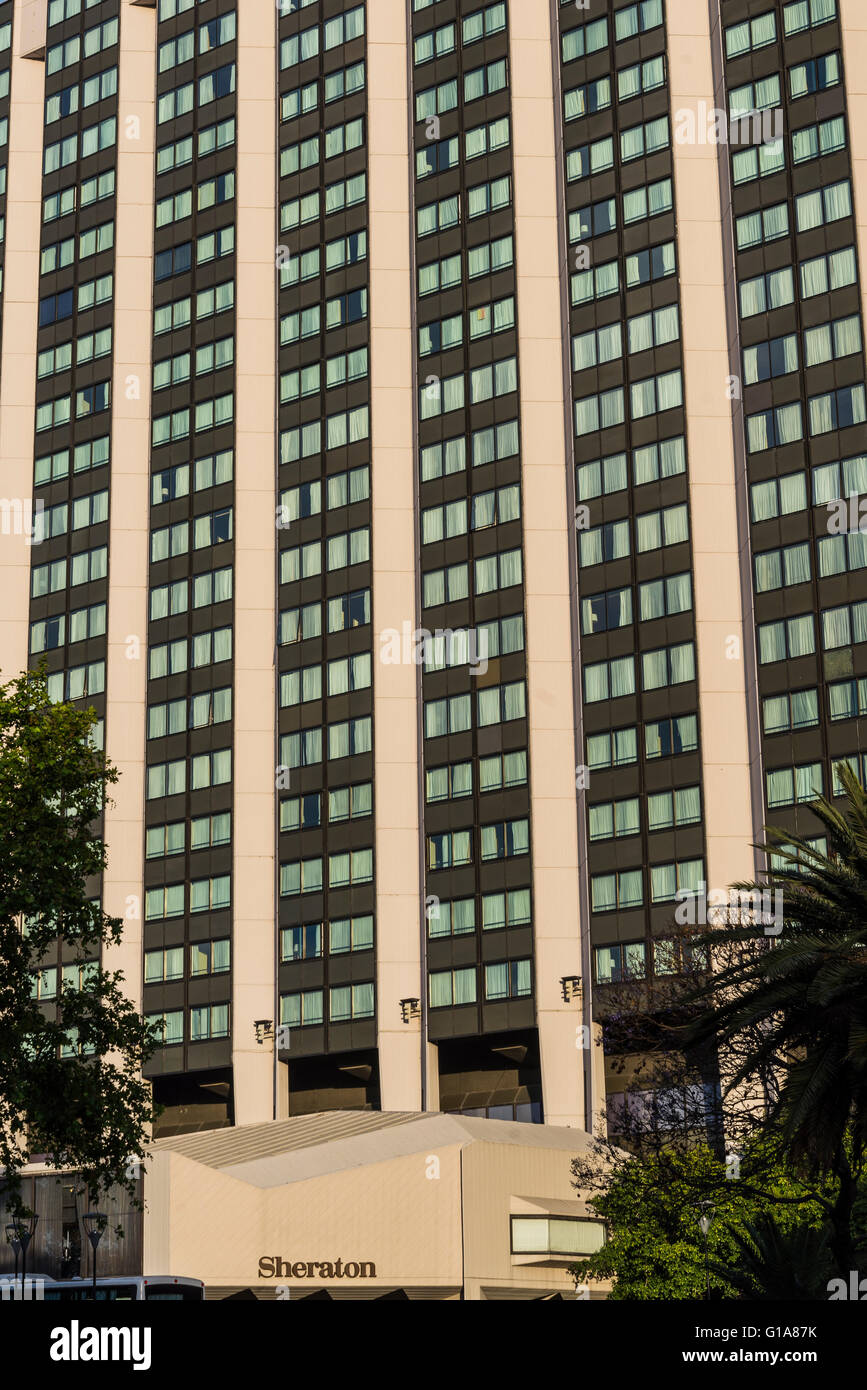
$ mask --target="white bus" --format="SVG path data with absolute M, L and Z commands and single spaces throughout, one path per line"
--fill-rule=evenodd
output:
M 132 1301 L 204 1301 L 205 1287 L 202 1281 L 184 1277 L 150 1275 L 146 1276 L 122 1276 L 96 1279 L 96 1300 L 109 1302 Z M 67 1280 L 55 1280 L 44 1276 L 41 1301 L 76 1301 L 85 1302 L 94 1300 L 92 1280 L 81 1277 Z M 39 1282 L 41 1276 L 33 1275 L 34 1284 Z

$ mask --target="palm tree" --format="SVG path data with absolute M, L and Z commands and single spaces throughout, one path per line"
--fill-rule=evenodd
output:
M 837 771 L 846 797 L 842 811 L 822 796 L 809 805 L 827 832 L 827 854 L 785 832 L 767 828 L 769 843 L 759 846 L 770 858 L 766 884 L 735 884 L 742 893 L 768 888 L 782 892 L 783 924 L 781 935 L 769 940 L 761 926 L 741 920 L 708 932 L 704 939 L 718 960 L 721 946 L 725 964 L 691 992 L 687 999 L 700 1013 L 680 1031 L 687 1044 L 713 1044 L 721 1057 L 732 1056 L 738 1039 L 750 1032 L 755 1040 L 748 1052 L 739 1051 L 726 1087 L 763 1082 L 772 1072 L 777 1082 L 767 1096 L 767 1120 L 779 1130 L 788 1157 L 812 1175 L 834 1175 L 837 1195 L 830 1213 L 830 1250 L 842 1274 L 855 1267 L 854 1207 L 867 1156 L 867 793 L 845 763 Z
M 833 1273 L 829 1249 L 829 1228 L 800 1225 L 788 1230 L 782 1229 L 769 1212 L 745 1223 L 742 1230 L 730 1226 L 729 1232 L 737 1251 L 736 1263 L 725 1264 L 710 1259 L 709 1268 L 751 1301 L 816 1301 L 827 1297 L 828 1280 Z

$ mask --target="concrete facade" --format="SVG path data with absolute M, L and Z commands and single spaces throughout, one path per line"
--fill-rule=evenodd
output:
M 3 520 L 0 679 L 45 659 L 53 695 L 95 707 L 100 739 L 122 775 L 106 820 L 105 909 L 127 921 L 124 943 L 106 957 L 165 1038 L 147 1072 L 165 1112 L 162 1135 L 301 1117 L 320 1110 L 449 1111 L 591 1131 L 607 1110 L 599 1024 L 618 980 L 688 972 L 671 943 L 676 894 L 750 878 L 763 864 L 752 848 L 768 820 L 809 839 L 820 829 L 805 803 L 817 781 L 829 792 L 841 757 L 864 769 L 867 660 L 855 609 L 867 596 L 858 546 L 828 547 L 827 501 L 867 485 L 863 330 L 865 236 L 864 25 L 860 0 L 798 8 L 773 0 L 563 4 L 319 0 L 257 12 L 237 4 L 16 2 L 5 66 L 9 70 L 0 370 L 0 451 L 9 518 L 44 504 L 47 532 L 35 546 Z M 783 155 L 764 147 L 754 176 L 742 151 L 681 134 L 684 113 L 741 104 L 774 89 L 784 118 Z M 393 634 L 483 632 L 491 651 L 484 670 L 437 652 L 385 659 Z M 820 257 L 837 257 L 819 295 Z

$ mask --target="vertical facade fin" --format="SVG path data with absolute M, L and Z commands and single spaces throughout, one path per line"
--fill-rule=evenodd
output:
M 275 1040 L 257 1040 L 256 1020 L 272 1020 L 276 1032 L 275 710 L 276 574 L 276 269 L 276 10 L 239 5 L 237 52 L 237 318 L 235 552 L 235 595 L 233 873 L 233 969 L 232 1054 L 236 1122 L 244 1124 L 274 1115 Z
M 576 1004 L 565 999 L 562 978 L 581 976 L 579 872 L 574 755 L 575 735 L 571 641 L 571 527 L 566 494 L 563 376 L 554 98 L 551 65 L 552 36 L 548 0 L 526 0 L 509 5 L 515 195 L 515 235 L 521 422 L 530 786 L 537 1014 L 546 1124 L 582 1125 L 584 1118 L 584 1072 Z
M 419 925 L 420 854 L 418 800 L 417 668 L 410 661 L 382 662 L 389 633 L 416 627 L 416 573 L 413 414 L 413 345 L 409 227 L 406 12 L 403 0 L 377 0 L 368 6 L 368 145 L 370 248 L 371 451 L 374 705 L 374 776 L 376 819 L 376 986 L 381 1101 L 383 1110 L 421 1107 L 421 1035 L 417 1019 L 403 1022 L 399 1001 L 419 996 L 421 972 Z

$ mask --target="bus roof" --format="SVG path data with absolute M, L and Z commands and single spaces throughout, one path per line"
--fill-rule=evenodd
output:
M 136 1275 L 102 1276 L 97 1279 L 97 1286 L 112 1284 L 128 1285 L 140 1282 L 149 1283 L 171 1283 L 204 1287 L 204 1281 L 184 1276 L 160 1275 L 150 1274 L 146 1275 Z M 86 1276 L 73 1276 L 67 1279 L 59 1280 L 49 1275 L 42 1275 L 38 1271 L 28 1272 L 27 1278 L 42 1280 L 46 1285 L 63 1286 L 89 1285 L 92 1280 Z

